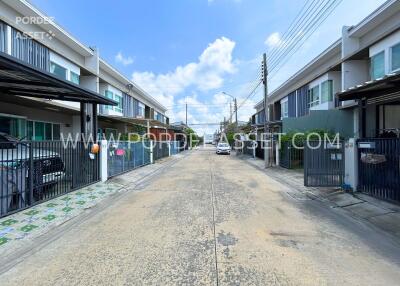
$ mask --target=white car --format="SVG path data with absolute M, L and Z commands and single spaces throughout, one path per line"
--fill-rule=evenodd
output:
M 229 144 L 227 143 L 218 143 L 218 144 L 216 148 L 216 154 L 227 154 L 229 155 L 231 151 L 231 148 Z

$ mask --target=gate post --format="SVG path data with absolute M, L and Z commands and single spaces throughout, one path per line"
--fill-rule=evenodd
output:
M 345 176 L 344 178 L 345 184 L 349 185 L 353 188 L 353 192 L 357 190 L 358 178 L 358 152 L 357 143 L 355 139 L 354 138 L 350 138 L 347 142 L 345 142 L 344 158 L 345 162 Z
M 154 162 L 154 155 L 153 157 L 154 153 L 154 147 L 153 140 L 151 140 L 149 141 L 150 145 L 150 164 L 153 164 Z
M 171 141 L 168 141 L 168 157 L 172 156 L 171 155 Z
M 100 173 L 101 181 L 103 182 L 107 181 L 108 177 L 108 145 L 107 140 L 101 140 L 100 142 L 101 146 L 100 151 Z
M 279 140 L 278 140 L 275 145 L 276 145 L 275 152 L 276 150 L 276 157 L 275 155 L 276 159 L 276 166 L 279 166 L 279 159 L 280 161 L 279 154 L 280 156 L 279 151 L 280 151 L 279 148 L 280 147 Z

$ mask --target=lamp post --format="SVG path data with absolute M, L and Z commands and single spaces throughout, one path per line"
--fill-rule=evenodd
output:
M 225 92 L 222 92 L 223 94 L 228 96 L 232 98 L 234 102 L 235 119 L 235 125 L 237 131 L 238 128 L 238 116 L 237 111 L 238 113 L 237 106 L 237 101 L 236 97 L 233 96 Z M 230 116 L 232 116 L 231 114 Z

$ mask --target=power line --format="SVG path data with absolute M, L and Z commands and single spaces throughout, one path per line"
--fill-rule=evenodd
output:
M 323 14 L 318 18 L 315 26 L 311 27 L 310 32 L 302 38 L 300 42 L 298 42 L 298 47 L 301 47 L 311 36 L 319 26 L 319 25 L 325 21 L 327 17 L 329 17 L 336 8 L 342 1 L 343 0 L 340 0 L 336 1 L 332 1 L 332 4 L 326 10 L 330 10 L 327 14 Z M 274 72 L 271 73 L 270 79 L 274 77 L 283 66 L 290 58 L 290 57 L 297 51 L 292 48 L 288 53 L 285 59 L 283 59 L 283 60 L 279 66 L 277 64 L 274 68 Z

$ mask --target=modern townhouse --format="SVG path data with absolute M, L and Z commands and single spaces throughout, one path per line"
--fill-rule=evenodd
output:
M 343 150 L 346 155 L 343 165 L 345 182 L 355 189 L 386 199 L 400 201 L 400 166 L 399 162 L 400 108 L 400 1 L 389 0 L 382 5 L 357 25 L 342 28 L 342 37 L 268 95 L 267 122 L 264 121 L 264 101 L 255 104 L 256 113 L 252 117 L 253 126 L 262 132 L 265 122 L 269 132 L 302 132 L 318 129 L 338 133 L 347 141 L 345 148 L 354 148 L 353 152 Z M 331 155 L 337 162 L 342 156 Z M 326 175 L 321 172 L 322 167 L 318 166 L 321 176 Z M 325 164 L 327 169 L 330 164 Z
M 86 47 L 53 21 L 26 1 L 19 1 L 5 0 L 0 2 L 0 51 L 68 81 L 102 95 L 117 102 L 117 106 L 99 106 L 95 112 L 99 114 L 97 133 L 109 135 L 124 134 L 137 131 L 137 127 L 160 126 L 164 128 L 168 125 L 168 118 L 164 115 L 167 109 L 134 83 L 125 77 L 114 68 L 99 57 L 98 49 L 91 47 Z M 68 101 L 31 98 L 25 98 L 16 100 L 3 97 L 0 107 L 0 131 L 20 138 L 25 137 L 34 140 L 58 140 L 61 135 L 65 136 L 71 133 L 74 138 L 84 128 L 91 134 L 93 126 L 90 115 L 93 111 L 91 106 Z M 81 113 L 87 115 L 87 121 L 85 126 L 81 126 L 80 119 Z
M 169 128 L 169 119 L 165 116 L 166 108 L 138 86 L 124 76 L 100 57 L 97 49 L 82 44 L 53 21 L 26 1 L 2 0 L 0 4 L 0 211 L 0 217 L 119 174 L 147 164 L 180 151 L 176 148 L 176 142 L 167 142 L 169 137 L 160 135 L 165 133 L 174 134 Z M 96 139 L 108 139 L 113 136 L 123 135 L 123 140 L 127 140 L 130 132 L 143 134 L 151 131 L 157 133 L 156 142 L 146 141 L 147 147 L 140 143 L 130 142 L 107 144 L 103 140 L 101 147 L 92 143 L 87 144 L 83 137 Z M 70 134 L 73 140 L 66 140 Z

